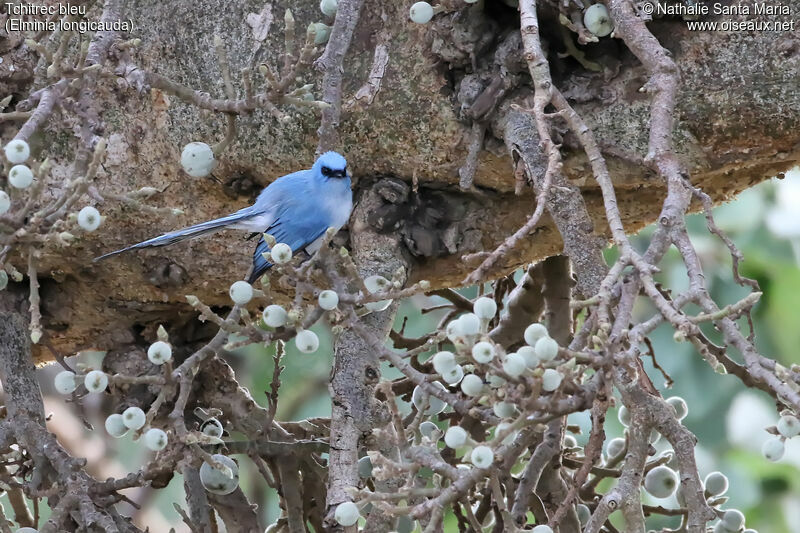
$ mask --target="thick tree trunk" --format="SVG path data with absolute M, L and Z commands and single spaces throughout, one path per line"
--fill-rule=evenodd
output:
M 337 340 L 335 361 L 330 384 L 332 405 L 327 503 L 330 512 L 340 503 L 353 500 L 348 490 L 359 485 L 357 463 L 363 439 L 369 437 L 374 429 L 385 426 L 389 418 L 389 411 L 375 400 L 376 387 L 381 377 L 379 357 L 375 350 L 362 336 L 352 329 L 346 329 Z M 353 217 L 353 257 L 362 276 L 380 275 L 387 279 L 398 278 L 403 281 L 407 276 L 409 262 L 402 249 L 396 235 L 381 235 L 371 231 L 368 225 L 369 215 L 383 202 L 375 190 L 370 190 L 361 195 Z M 363 319 L 363 325 L 381 342 L 386 338 L 393 323 L 398 303 L 394 302 L 385 310 L 373 313 Z M 330 521 L 329 525 L 333 531 L 336 527 L 335 521 Z

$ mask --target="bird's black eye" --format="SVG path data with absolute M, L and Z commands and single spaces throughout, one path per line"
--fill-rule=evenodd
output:
M 321 169 L 322 174 L 326 176 L 328 176 L 331 174 L 331 170 L 329 167 L 325 166 L 324 165 Z

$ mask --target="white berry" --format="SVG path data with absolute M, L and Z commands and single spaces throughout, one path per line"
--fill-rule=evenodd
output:
M 476 396 L 480 395 L 483 390 L 484 385 L 482 379 L 478 376 L 474 374 L 468 374 L 462 378 L 461 385 L 460 384 L 461 389 L 466 395 L 471 396 Z
M 450 385 L 456 385 L 461 381 L 464 376 L 463 368 L 459 365 L 455 365 L 451 370 L 447 372 L 442 374 L 442 379 Z
M 385 277 L 378 275 L 372 275 L 364 279 L 364 284 L 368 291 L 372 294 L 385 291 L 390 287 L 391 283 Z M 391 305 L 392 299 L 375 302 L 366 303 L 365 306 L 368 310 L 375 312 L 383 311 Z
M 29 527 L 23 527 L 16 530 L 15 533 L 40 533 L 37 529 Z
M 167 435 L 163 430 L 156 428 L 151 428 L 144 434 L 143 439 L 145 446 L 152 451 L 159 451 L 165 448 L 168 443 L 168 439 Z
M 108 377 L 104 372 L 97 370 L 92 370 L 85 376 L 84 383 L 87 390 L 91 393 L 98 393 L 104 391 L 108 385 Z
M 375 274 L 368 277 L 364 279 L 364 284 L 367 289 L 370 293 L 374 293 L 386 290 L 390 287 L 390 283 L 388 279 L 380 275 Z
M 11 203 L 9 195 L 4 191 L 0 191 L 0 215 L 4 214 L 10 210 Z
M 467 336 L 473 335 L 477 335 L 480 331 L 480 327 L 481 323 L 480 318 L 475 314 L 471 313 L 467 313 L 458 318 L 460 326 L 461 334 Z
M 455 356 L 452 352 L 446 351 L 440 351 L 433 356 L 432 363 L 435 371 L 442 375 L 451 371 L 456 365 Z
M 454 426 L 447 429 L 444 436 L 444 440 L 446 445 L 451 448 L 456 449 L 460 447 L 464 446 L 467 440 L 467 435 L 466 431 L 462 428 L 458 426 Z
M 785 446 L 783 440 L 778 437 L 773 437 L 764 442 L 761 449 L 762 453 L 767 460 L 774 462 L 778 461 L 783 457 L 785 450 Z
M 432 440 L 434 439 L 434 436 L 440 436 L 440 431 L 437 425 L 430 421 L 423 421 L 419 427 L 420 433 L 424 436 Z
M 428 395 L 427 404 L 428 406 L 424 414 L 431 415 L 435 415 L 441 413 L 446 406 L 446 403 L 440 399 L 432 395 Z M 412 396 L 412 402 L 418 410 L 422 409 L 424 395 L 428 394 L 420 386 L 416 386 L 413 391 Z M 444 391 L 447 389 L 438 381 L 431 384 L 431 385 L 439 388 Z
M 500 418 L 509 418 L 513 416 L 516 412 L 516 408 L 513 403 L 505 402 L 498 402 L 494 404 L 493 409 L 494 414 Z
M 30 148 L 27 142 L 23 140 L 11 140 L 4 148 L 5 156 L 9 163 L 16 164 L 24 163 L 30 155 Z
M 314 44 L 319 45 L 327 43 L 329 39 L 332 27 L 320 22 L 316 22 L 309 25 L 311 26 L 314 33 Z M 307 92 L 303 99 L 306 100 L 313 100 L 313 96 Z
M 666 498 L 672 495 L 678 487 L 678 477 L 675 471 L 665 465 L 660 465 L 649 471 L 645 477 L 644 484 L 645 490 L 653 496 L 657 498 Z
M 791 438 L 799 434 L 800 434 L 800 420 L 796 417 L 792 415 L 782 415 L 777 424 L 777 431 L 783 436 L 787 438 Z
M 359 477 L 366 479 L 372 477 L 372 473 L 373 467 L 371 460 L 369 456 L 365 456 L 358 459 L 357 466 Z
M 535 348 L 536 354 L 539 359 L 544 362 L 552 361 L 558 355 L 558 345 L 556 341 L 549 337 L 542 337 L 536 341 Z
M 214 454 L 212 457 L 216 462 L 228 468 L 230 472 L 218 469 L 205 462 L 200 467 L 199 475 L 202 485 L 207 491 L 215 494 L 224 495 L 229 494 L 238 488 L 239 481 L 239 471 L 237 463 L 231 458 L 221 454 Z
M 230 286 L 229 293 L 233 302 L 238 305 L 245 305 L 253 298 L 253 287 L 248 282 L 240 280 L 235 282 Z
M 584 504 L 577 504 L 577 514 L 579 522 L 582 527 L 585 527 L 591 517 L 591 512 L 589 508 Z
M 484 469 L 489 468 L 494 461 L 494 453 L 490 447 L 481 445 L 472 450 L 470 457 L 472 464 L 479 468 Z
M 721 519 L 721 521 L 727 530 L 735 532 L 743 528 L 745 521 L 745 517 L 743 513 L 737 509 L 730 509 L 725 511 Z
M 482 341 L 475 344 L 472 349 L 472 356 L 475 361 L 479 363 L 486 364 L 491 362 L 495 355 L 495 350 L 493 344 L 485 341 Z
M 674 396 L 669 398 L 666 400 L 669 405 L 673 407 L 675 412 L 677 420 L 683 420 L 687 416 L 688 412 L 688 406 L 684 399 L 678 396 Z
M 494 299 L 486 297 L 480 297 L 474 302 L 473 307 L 474 314 L 481 319 L 486 320 L 492 319 L 495 315 L 497 311 L 497 304 Z
M 9 182 L 14 188 L 23 189 L 29 187 L 33 181 L 33 174 L 30 168 L 25 165 L 20 164 L 11 168 L 8 177 Z
M 78 225 L 84 230 L 88 232 L 95 231 L 100 225 L 102 220 L 99 211 L 95 208 L 91 206 L 83 207 L 78 214 Z
M 115 413 L 108 416 L 105 421 L 105 428 L 108 433 L 115 438 L 119 438 L 125 435 L 129 429 L 124 422 L 123 416 Z
M 282 306 L 273 303 L 265 308 L 262 313 L 262 319 L 267 326 L 275 328 L 284 326 L 287 322 L 288 314 Z
M 295 338 L 295 344 L 299 351 L 306 353 L 311 353 L 316 352 L 319 347 L 319 338 L 313 331 L 307 330 L 303 330 L 298 332 Z
M 614 29 L 613 23 L 606 7 L 602 4 L 594 4 L 588 8 L 584 14 L 584 26 L 593 34 L 598 37 L 603 37 L 609 35 Z
M 213 417 L 208 419 L 202 424 L 200 429 L 203 434 L 213 437 L 217 438 L 221 438 L 223 434 L 223 427 L 221 422 L 217 418 L 213 418 Z
M 270 249 L 270 257 L 272 262 L 279 265 L 288 263 L 291 260 L 293 252 L 291 248 L 288 244 L 282 243 L 277 243 Z
M 629 411 L 626 406 L 622 405 L 618 411 L 618 419 L 623 426 L 628 427 L 631 422 L 631 416 Z
M 460 324 L 458 318 L 449 322 L 446 327 L 445 331 L 448 339 L 452 342 L 456 341 L 458 337 L 462 336 Z
M 319 294 L 318 298 L 318 302 L 320 307 L 325 310 L 332 310 L 336 308 L 338 304 L 339 300 L 338 294 L 332 290 L 324 290 Z
M 160 365 L 172 359 L 172 349 L 169 343 L 162 341 L 157 341 L 148 348 L 147 357 L 154 365 Z
M 729 489 L 729 482 L 727 477 L 720 472 L 712 472 L 707 475 L 704 481 L 704 487 L 706 492 L 711 496 L 719 496 L 724 494 Z
M 537 526 L 533 528 L 532 533 L 553 533 L 553 530 L 548 525 L 544 524 L 540 525 L 537 525 Z
M 329 17 L 333 17 L 336 13 L 338 8 L 338 4 L 337 0 L 321 0 L 320 5 L 320 9 L 322 13 Z
M 342 503 L 337 506 L 334 513 L 334 517 L 337 523 L 345 527 L 351 526 L 357 523 L 360 517 L 360 513 L 358 507 L 355 503 L 347 501 Z
M 410 17 L 413 22 L 420 24 L 426 24 L 431 20 L 434 14 L 433 7 L 429 3 L 422 1 L 414 3 L 410 9 Z
M 544 370 L 542 377 L 542 388 L 544 391 L 551 392 L 556 390 L 560 385 L 563 379 L 563 375 L 556 370 L 548 368 Z
M 539 323 L 533 323 L 526 328 L 524 334 L 524 339 L 527 344 L 531 346 L 535 346 L 536 342 L 541 338 L 549 335 L 547 330 L 545 326 Z
M 126 427 L 130 429 L 137 430 L 143 427 L 146 421 L 146 416 L 144 412 L 141 408 L 134 406 L 130 406 L 122 414 L 123 422 Z
M 184 147 L 181 156 L 181 165 L 186 173 L 193 177 L 204 177 L 209 175 L 216 165 L 214 153 L 208 144 L 201 142 L 191 142 Z
M 520 355 L 516 353 L 511 353 L 506 355 L 505 361 L 503 363 L 503 369 L 505 373 L 514 378 L 519 376 L 526 370 L 526 363 L 524 358 Z
M 71 394 L 77 387 L 77 380 L 74 372 L 64 370 L 57 374 L 54 379 L 54 385 L 56 390 L 61 394 Z
M 626 444 L 625 438 L 618 438 L 613 439 L 609 441 L 606 448 L 606 452 L 609 458 L 609 459 L 614 458 L 618 456 L 624 451 Z
M 522 345 L 517 351 L 518 354 L 524 358 L 527 368 L 536 368 L 540 362 L 539 358 L 536 354 L 535 348 L 527 345 Z

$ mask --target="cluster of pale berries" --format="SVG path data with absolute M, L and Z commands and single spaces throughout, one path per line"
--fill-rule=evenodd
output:
M 15 189 L 26 189 L 32 185 L 34 180 L 34 174 L 30 167 L 25 164 L 30 156 L 30 148 L 27 142 L 23 140 L 12 140 L 3 148 L 7 161 L 13 165 L 8 172 L 8 184 Z M 97 209 L 91 206 L 85 206 L 77 215 L 78 225 L 87 232 L 95 231 L 100 225 L 103 219 Z M 0 190 L 0 216 L 11 209 L 11 198 L 7 192 Z M 72 240 L 72 236 L 63 232 L 61 236 L 63 241 Z
M 93 369 L 81 375 L 68 370 L 61 371 L 55 376 L 54 383 L 55 389 L 62 394 L 72 394 L 78 387 L 83 377 L 83 385 L 88 393 L 101 393 L 107 389 L 109 382 L 109 376 L 101 370 Z M 146 416 L 143 410 L 135 406 L 130 406 L 121 413 L 110 414 L 105 421 L 105 428 L 110 435 L 117 438 L 123 437 L 129 430 L 140 431 L 146 424 Z M 148 358 L 153 364 L 161 365 L 172 359 L 172 348 L 169 343 L 162 341 L 157 341 L 150 346 L 147 353 Z M 167 435 L 163 430 L 156 428 L 150 428 L 144 433 L 142 441 L 146 447 L 154 451 L 159 451 L 166 447 L 168 440 Z
M 262 320 L 265 325 L 272 328 L 284 327 L 288 324 L 294 324 L 298 321 L 299 315 L 296 311 L 287 311 L 282 305 L 272 304 L 265 307 L 262 313 Z M 238 305 L 247 305 L 255 295 L 255 289 L 247 281 L 236 281 L 230 286 L 229 293 L 233 302 Z M 312 353 L 316 352 L 320 344 L 318 336 L 312 331 L 298 328 L 295 338 L 295 345 L 300 352 L 307 353 Z M 269 259 L 275 264 L 281 265 L 289 262 L 292 257 L 292 250 L 286 243 L 275 243 L 269 253 Z M 324 311 L 331 311 L 337 308 L 339 301 L 339 296 L 334 290 L 322 290 L 318 295 L 318 304 Z M 391 282 L 382 276 L 375 275 L 364 278 L 364 284 L 371 294 L 377 293 L 385 290 L 391 286 Z M 391 304 L 392 300 L 383 300 L 364 304 L 369 311 L 381 311 L 385 309 Z
M 780 460 L 783 456 L 785 452 L 785 441 L 800 434 L 800 420 L 792 414 L 787 412 L 782 415 L 774 427 L 767 430 L 776 435 L 765 441 L 762 447 L 762 453 L 766 459 L 774 462 Z
M 235 462 L 222 454 L 213 457 L 221 468 L 215 468 L 205 462 L 200 471 L 201 480 L 208 491 L 220 494 L 228 494 L 238 486 L 238 468 Z M 62 394 L 71 394 L 79 387 L 82 377 L 85 390 L 90 393 L 102 393 L 109 385 L 109 376 L 101 370 L 89 369 L 86 373 L 80 375 L 68 370 L 58 373 L 54 381 L 55 389 Z M 131 430 L 138 432 L 147 424 L 146 415 L 139 407 L 131 406 L 122 412 L 109 415 L 105 422 L 106 431 L 115 438 L 121 438 Z M 291 322 L 296 322 L 298 317 L 294 311 L 288 312 L 281 305 L 269 305 L 263 311 L 262 318 L 265 325 L 274 328 L 282 327 Z M 151 344 L 147 352 L 148 359 L 155 365 L 162 365 L 172 359 L 172 346 L 163 339 Z M 244 305 L 250 302 L 255 294 L 254 287 L 245 281 L 237 281 L 231 285 L 229 292 L 231 299 L 238 305 Z M 320 342 L 318 337 L 313 331 L 300 329 L 295 335 L 295 343 L 299 351 L 312 354 L 319 348 Z M 141 440 L 147 448 L 158 452 L 168 445 L 168 435 L 160 428 L 148 428 Z M 270 259 L 277 264 L 285 264 L 292 258 L 292 251 L 287 244 L 277 243 L 272 246 Z M 322 290 L 318 296 L 318 305 L 326 311 L 337 309 L 339 301 L 339 295 L 334 290 Z M 374 275 L 365 279 L 364 284 L 371 293 L 377 293 L 390 287 L 392 282 L 381 276 Z M 201 431 L 208 437 L 219 439 L 223 433 L 222 424 L 215 418 L 208 418 L 201 427 Z M 391 299 L 367 303 L 365 307 L 373 311 L 383 310 L 391 304 Z
M 715 508 L 719 519 L 713 528 L 714 533 L 733 533 L 737 532 L 752 533 L 758 533 L 754 530 L 748 529 L 744 530 L 745 520 L 744 514 L 737 509 L 719 510 L 718 507 L 727 500 L 724 496 L 729 487 L 729 480 L 723 473 L 716 471 L 707 475 L 703 481 L 704 495 L 710 506 Z M 675 494 L 680 504 L 685 506 L 686 500 L 682 492 L 678 473 L 667 465 L 658 465 L 647 472 L 643 483 L 645 491 L 655 498 L 663 499 L 668 498 Z M 626 438 L 614 438 L 606 444 L 606 455 L 609 462 L 617 462 L 626 449 Z M 682 420 L 688 415 L 688 406 L 683 398 L 677 396 L 666 399 L 667 403 L 672 407 L 678 420 Z M 625 406 L 621 406 L 618 412 L 619 421 L 627 428 L 631 422 L 630 412 Z M 650 436 L 650 443 L 655 444 L 660 438 L 660 434 L 653 429 Z
M 486 370 L 489 388 L 500 388 L 505 382 L 504 378 L 490 372 L 493 368 L 502 370 L 505 375 L 515 379 L 525 375 L 532 376 L 541 380 L 541 389 L 546 392 L 554 392 L 560 385 L 565 376 L 555 368 L 541 368 L 555 361 L 559 348 L 558 343 L 550 337 L 545 326 L 535 323 L 527 327 L 524 333 L 525 345 L 510 353 L 505 353 L 485 335 L 488 324 L 497 312 L 497 304 L 492 298 L 482 297 L 475 300 L 473 312 L 464 314 L 449 323 L 446 328 L 447 337 L 453 343 L 456 353 L 449 351 L 439 351 L 431 359 L 434 370 L 440 375 L 443 381 L 452 386 L 458 385 L 465 395 L 477 398 L 481 401 L 487 400 L 485 380 L 474 372 L 478 370 Z M 492 408 L 499 418 L 507 418 L 513 416 L 516 407 L 506 402 L 496 402 Z M 439 413 L 446 407 L 441 400 L 432 397 L 427 399 L 428 407 L 426 413 L 434 415 Z M 412 398 L 418 409 L 423 409 L 424 395 L 422 388 L 417 387 L 414 391 Z M 434 386 L 444 387 L 440 382 L 434 382 Z
M 513 353 L 505 353 L 485 336 L 489 323 L 497 312 L 497 303 L 489 297 L 480 297 L 473 303 L 473 313 L 467 313 L 450 322 L 446 328 L 447 337 L 453 344 L 455 351 L 439 351 L 431 359 L 434 370 L 448 385 L 459 386 L 464 394 L 482 401 L 489 401 L 488 388 L 500 389 L 505 382 L 505 378 L 490 372 L 502 369 L 503 374 L 513 379 L 528 375 L 540 380 L 542 391 L 553 393 L 561 384 L 565 376 L 554 368 L 541 368 L 555 361 L 558 354 L 559 344 L 550 337 L 545 326 L 535 323 L 527 327 L 524 334 L 526 344 Z M 464 451 L 463 457 L 476 468 L 489 469 L 495 460 L 493 447 L 473 442 L 465 429 L 459 426 L 451 426 L 443 435 L 444 442 L 447 447 Z M 446 407 L 446 403 L 437 397 L 429 395 L 418 385 L 412 393 L 412 401 L 416 408 L 430 416 L 439 415 Z M 498 401 L 493 404 L 493 413 L 504 420 L 497 425 L 495 435 L 509 432 L 511 425 L 507 420 L 516 415 L 517 409 L 512 402 Z M 335 518 L 343 526 L 355 525 L 360 515 L 358 504 L 346 502 L 339 505 L 335 512 Z M 420 433 L 431 442 L 437 442 L 442 436 L 439 426 L 430 421 L 424 421 L 419 425 Z M 539 525 L 534 529 L 535 533 L 553 533 L 547 525 Z M 363 457 L 359 462 L 359 466 L 371 470 L 370 457 Z M 502 440 L 505 445 L 516 437 L 513 431 Z M 489 387 L 483 380 L 476 371 L 485 371 Z M 439 380 L 431 384 L 445 391 L 445 387 Z
M 238 486 L 238 467 L 232 459 L 220 454 L 212 456 L 222 468 L 216 468 L 204 463 L 200 470 L 201 481 L 207 490 L 219 494 L 228 494 Z M 130 406 L 122 412 L 109 415 L 105 421 L 105 428 L 109 435 L 119 439 L 130 431 L 139 432 L 147 423 L 146 415 L 142 409 L 136 406 Z M 107 389 L 109 381 L 108 375 L 100 370 L 90 370 L 83 377 L 83 384 L 88 393 L 100 393 Z M 172 346 L 167 342 L 159 340 L 155 342 L 148 348 L 147 357 L 154 365 L 162 365 L 172 359 Z M 168 445 L 168 436 L 161 428 L 149 428 L 143 434 L 141 440 L 145 447 L 153 451 L 160 451 Z M 62 394 L 70 394 L 76 390 L 79 385 L 81 376 L 66 370 L 57 374 L 54 381 L 55 389 Z M 199 430 L 210 439 L 220 439 L 224 433 L 222 423 L 216 418 L 208 417 Z
M 583 19 L 584 25 L 588 31 L 597 37 L 604 37 L 610 35 L 614 28 L 610 15 L 605 5 L 601 4 L 595 4 L 590 6 L 585 10 Z M 418 1 L 411 6 L 409 14 L 412 21 L 418 24 L 427 24 L 435 15 L 443 10 L 441 6 L 434 7 L 429 3 L 425 1 Z M 478 2 L 478 0 L 463 0 L 468 4 L 473 4 Z

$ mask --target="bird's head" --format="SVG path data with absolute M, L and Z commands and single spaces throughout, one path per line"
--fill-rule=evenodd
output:
M 323 154 L 317 159 L 312 169 L 327 178 L 347 178 L 347 163 L 344 157 L 338 153 L 333 151 L 330 151 Z

